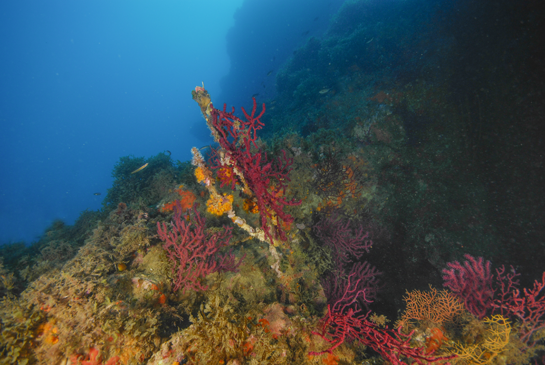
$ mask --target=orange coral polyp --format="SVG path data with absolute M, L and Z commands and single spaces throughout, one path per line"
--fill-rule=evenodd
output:
M 211 196 L 207 203 L 207 211 L 212 214 L 220 216 L 232 209 L 233 197 L 234 196 L 225 194 L 223 197 L 217 197 Z
M 253 213 L 255 214 L 259 212 L 259 208 L 257 204 L 253 200 L 248 198 L 244 200 L 243 208 L 246 212 Z
M 195 176 L 197 180 L 197 182 L 201 183 L 201 182 L 205 180 L 206 177 L 202 168 L 201 167 L 197 167 L 195 170 Z

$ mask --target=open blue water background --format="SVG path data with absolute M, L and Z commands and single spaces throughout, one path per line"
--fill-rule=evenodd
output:
M 0 8 L 0 243 L 36 240 L 55 219 L 60 219 L 71 225 L 84 209 L 97 210 L 112 182 L 111 171 L 121 156 L 149 157 L 166 150 L 171 151 L 174 160 L 184 161 L 190 158 L 190 147 L 211 143 L 199 112 L 189 92 L 203 81 L 214 98 L 232 104 L 249 101 L 252 95 L 271 97 L 274 92 L 274 76 L 279 66 L 309 37 L 318 35 L 326 29 L 330 17 L 343 1 L 227 0 L 187 1 L 95 1 L 79 2 L 50 0 L 46 2 L 27 1 L 1 2 Z

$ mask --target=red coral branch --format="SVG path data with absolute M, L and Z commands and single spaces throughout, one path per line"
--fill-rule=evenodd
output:
M 357 262 L 365 252 L 369 253 L 370 248 L 372 247 L 373 243 L 368 232 L 364 232 L 363 224 L 355 228 L 350 228 L 351 222 L 349 219 L 344 222 L 339 217 L 338 213 L 336 212 L 321 219 L 319 223 L 313 227 L 316 234 L 321 241 L 333 251 L 337 270 L 340 270 L 345 267 L 351 262 Z
M 523 296 L 518 288 L 518 281 L 513 279 L 518 275 L 512 267 L 511 273 L 504 275 L 505 270 L 503 266 L 501 269 L 496 270 L 498 275 L 497 279 L 500 286 L 500 298 L 495 300 L 493 306 L 501 311 L 502 315 L 506 312 L 506 314 L 519 319 L 522 323 L 519 330 L 520 340 L 528 345 L 528 347 L 533 347 L 541 339 L 535 339 L 533 336 L 536 332 L 545 328 L 545 291 L 541 292 L 545 286 L 545 272 L 543 273 L 541 282 L 535 281 L 532 289 L 523 289 Z
M 490 308 L 493 312 L 498 312 L 503 316 L 518 320 L 520 324 L 518 331 L 521 341 L 531 348 L 535 346 L 541 339 L 534 335 L 539 331 L 545 330 L 545 281 L 545 271 L 540 282 L 536 280 L 532 289 L 519 290 L 518 274 L 512 266 L 510 272 L 506 273 L 505 265 L 496 270 L 496 288 L 492 289 L 492 281 L 493 277 L 490 272 L 490 262 L 483 263 L 483 257 L 477 260 L 468 254 L 466 254 L 467 261 L 462 266 L 459 262 L 447 263 L 451 270 L 443 270 L 445 285 L 451 289 L 454 293 L 463 299 L 469 311 L 480 318 L 484 317 Z
M 492 308 L 492 302 L 494 295 L 494 291 L 492 287 L 492 282 L 493 276 L 490 271 L 490 261 L 486 261 L 486 264 L 483 263 L 483 257 L 477 259 L 468 254 L 463 255 L 469 261 L 465 261 L 463 265 L 457 261 L 447 264 L 450 269 L 443 269 L 444 286 L 448 287 L 454 294 L 464 300 L 465 305 L 469 312 L 470 312 L 480 319 L 485 317 L 488 310 Z
M 357 290 L 359 279 L 354 286 L 349 284 L 353 275 L 350 275 L 344 295 L 332 306 L 328 304 L 328 313 L 324 319 L 320 332 L 312 332 L 333 345 L 325 351 L 308 353 L 311 355 L 320 355 L 331 352 L 346 340 L 356 340 L 378 352 L 383 358 L 393 364 L 408 364 L 402 358 L 412 359 L 419 364 L 442 361 L 454 358 L 456 355 L 441 357 L 435 357 L 425 353 L 425 347 L 414 348 L 410 346 L 413 332 L 407 335 L 402 334 L 399 330 L 381 329 L 375 324 L 367 320 L 368 314 L 364 314 L 353 306 L 356 302 L 359 295 L 365 296 L 365 290 Z
M 169 232 L 166 224 L 158 222 L 158 234 L 161 240 L 165 242 L 163 247 L 167 252 L 169 259 L 175 263 L 173 269 L 176 273 L 173 290 L 181 290 L 185 291 L 191 289 L 196 291 L 208 289 L 200 282 L 210 273 L 221 271 L 235 271 L 241 263 L 242 257 L 236 264 L 234 254 L 220 255 L 218 250 L 228 245 L 232 235 L 232 227 L 224 227 L 223 231 L 211 235 L 206 233 L 206 220 L 193 208 L 193 216 L 188 212 L 187 220 L 182 218 L 181 209 L 177 211 L 171 223 L 172 228 Z
M 246 121 L 242 120 L 234 115 L 234 108 L 228 113 L 225 104 L 222 112 L 211 105 L 210 110 L 210 125 L 218 139 L 221 149 L 213 152 L 211 168 L 220 169 L 221 186 L 230 185 L 233 190 L 237 182 L 243 186 L 243 192 L 254 200 L 259 210 L 262 228 L 271 242 L 277 237 L 283 240 L 287 239 L 281 223 L 291 224 L 294 218 L 284 211 L 285 206 L 298 205 L 302 202 L 294 199 L 288 200 L 285 196 L 293 159 L 288 158 L 284 151 L 275 163 L 269 161 L 266 154 L 256 145 L 257 133 L 264 125 L 260 120 L 265 111 L 265 104 L 259 115 L 255 116 L 257 104 L 254 97 L 252 111 L 250 115 L 242 108 Z
M 380 282 L 378 278 L 382 273 L 366 261 L 364 262 L 358 262 L 352 266 L 348 277 L 354 276 L 359 278 L 354 289 L 358 292 L 365 292 L 365 295 L 358 299 L 358 303 L 363 307 L 368 307 L 376 298 L 378 292 L 381 288 Z M 347 279 L 343 271 L 337 270 L 321 281 L 325 293 L 329 304 L 334 303 L 338 303 L 343 304 L 347 299 L 344 294 L 349 289 L 350 283 Z

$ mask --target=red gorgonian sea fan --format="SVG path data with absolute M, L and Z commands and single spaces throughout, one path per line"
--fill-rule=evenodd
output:
M 286 239 L 283 225 L 288 225 L 293 222 L 294 218 L 283 210 L 285 206 L 302 204 L 299 200 L 286 198 L 288 178 L 293 159 L 287 157 L 286 152 L 282 150 L 282 156 L 275 161 L 269 161 L 266 153 L 257 144 L 257 133 L 264 125 L 260 120 L 265 111 L 265 104 L 260 114 L 255 117 L 257 104 L 254 97 L 252 111 L 250 115 L 242 108 L 246 121 L 234 116 L 234 107 L 231 112 L 226 112 L 226 106 L 221 110 L 215 108 L 210 104 L 210 113 L 209 124 L 221 148 L 215 150 L 211 159 L 212 163 L 211 167 L 220 171 L 221 186 L 230 185 L 234 190 L 237 182 L 241 184 L 243 193 L 253 200 L 258 208 L 261 220 L 261 227 L 272 244 L 274 238 Z
M 196 209 L 192 209 L 193 214 L 188 210 L 188 219 L 182 218 L 182 207 L 177 207 L 171 224 L 172 229 L 168 230 L 166 223 L 157 222 L 159 238 L 165 242 L 164 247 L 170 260 L 176 263 L 172 270 L 176 274 L 173 291 L 181 289 L 185 292 L 188 288 L 196 291 L 206 290 L 207 286 L 202 284 L 202 280 L 210 273 L 224 271 L 236 271 L 241 263 L 244 257 L 237 262 L 233 253 L 220 254 L 220 249 L 228 245 L 232 235 L 232 227 L 225 227 L 219 232 L 211 234 L 206 231 L 206 220 L 200 215 Z
M 447 264 L 449 268 L 443 270 L 444 286 L 449 288 L 454 294 L 463 300 L 467 310 L 480 319 L 485 317 L 488 310 L 492 308 L 494 293 L 492 286 L 493 276 L 490 269 L 491 265 L 490 261 L 484 262 L 482 257 L 476 259 L 468 254 L 463 255 L 467 260 L 462 264 L 457 261 Z

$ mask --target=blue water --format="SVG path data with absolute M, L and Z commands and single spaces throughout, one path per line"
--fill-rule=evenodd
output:
M 212 95 L 226 103 L 248 102 L 252 95 L 272 96 L 277 68 L 307 39 L 324 31 L 332 15 L 343 1 L 273 1 L 265 0 L 161 1 L 113 1 L 73 2 L 52 0 L 45 2 L 18 1 L 0 3 L 0 177 L 0 243 L 35 241 L 56 218 L 72 224 L 83 209 L 98 210 L 112 181 L 111 170 L 121 156 L 149 157 L 168 150 L 174 160 L 184 161 L 190 158 L 190 147 L 211 143 L 199 112 L 190 96 L 190 90 L 203 82 Z

